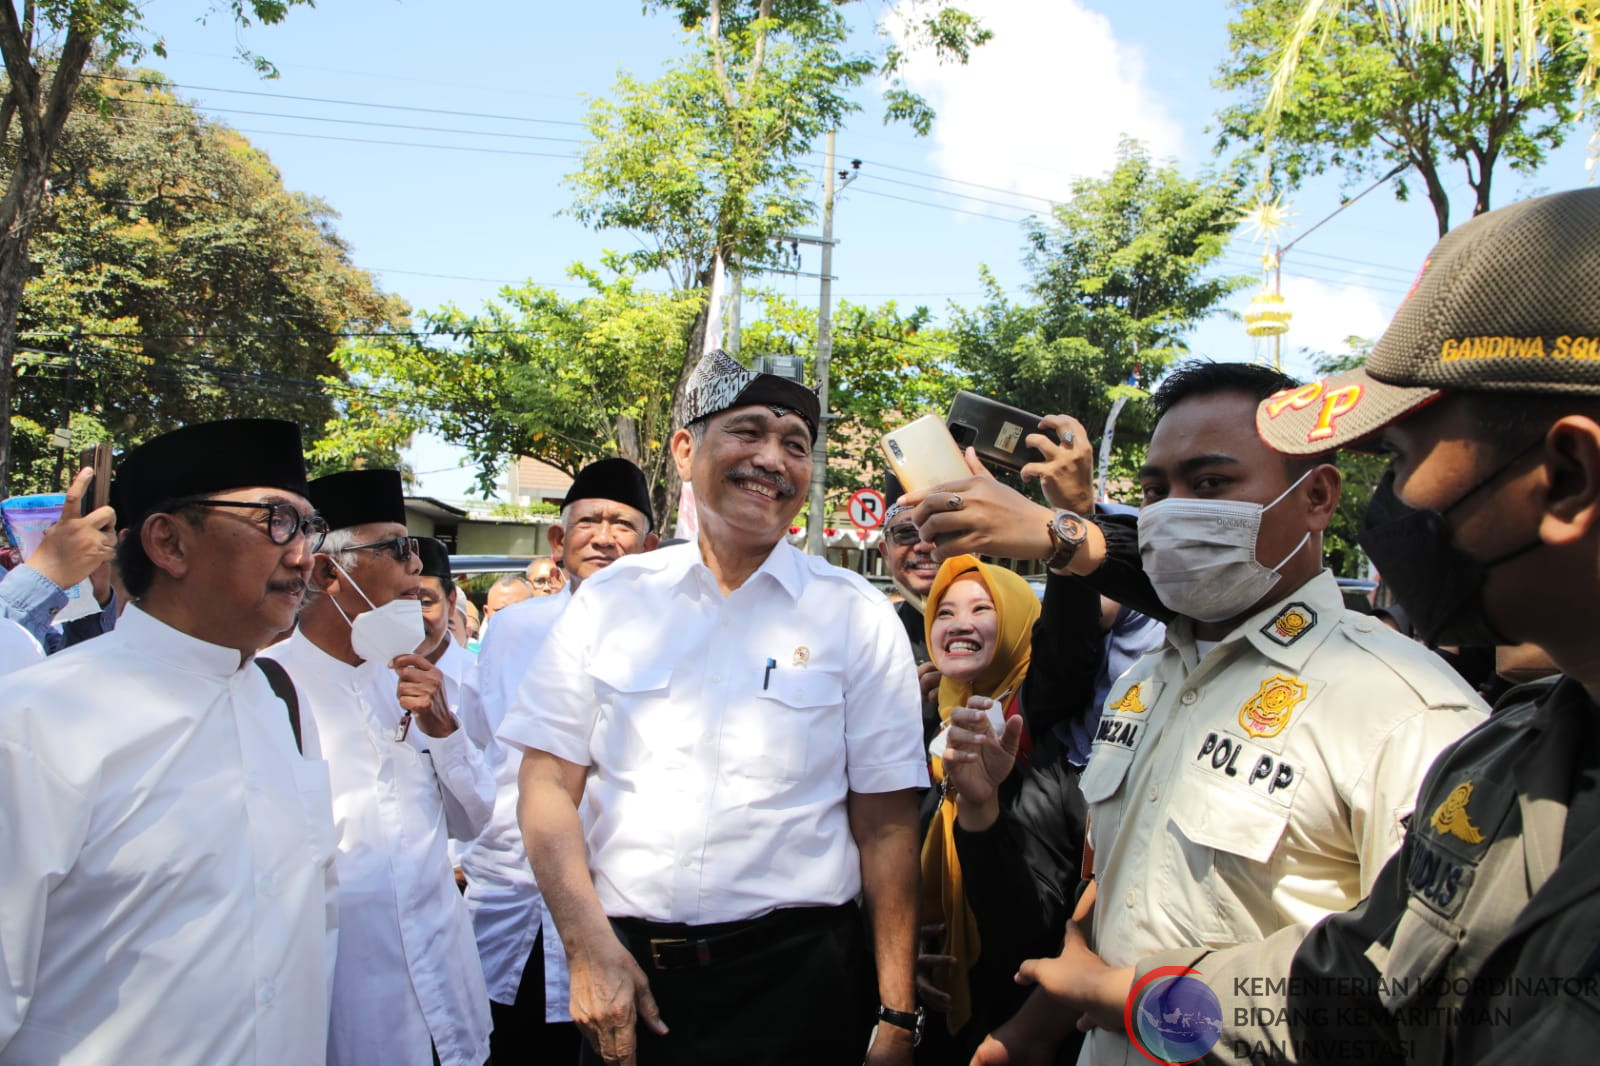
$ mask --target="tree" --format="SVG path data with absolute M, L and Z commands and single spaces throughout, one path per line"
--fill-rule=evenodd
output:
M 346 346 L 335 356 L 356 387 L 342 395 L 340 416 L 313 450 L 313 460 L 332 461 L 395 446 L 415 431 L 428 429 L 465 448 L 479 467 L 479 488 L 492 493 L 506 460 L 517 455 L 535 456 L 571 474 L 599 457 L 620 454 L 644 469 L 658 515 L 665 516 L 673 498 L 670 477 L 671 390 L 681 362 L 683 329 L 702 309 L 700 293 L 653 293 L 638 286 L 637 270 L 621 258 L 611 257 L 606 276 L 578 265 L 571 272 L 591 290 L 575 300 L 540 287 L 506 288 L 477 315 L 450 306 L 426 316 L 420 336 L 376 338 Z
M 1138 143 L 1124 142 L 1113 170 L 1104 178 L 1075 181 L 1071 200 L 1052 209 L 1049 220 L 1035 220 L 1028 235 L 1029 304 L 1009 300 L 986 269 L 981 275 L 989 298 L 975 310 L 955 309 L 952 331 L 956 345 L 955 361 L 987 394 L 1036 413 L 1069 412 L 1094 436 L 1101 433 L 1113 402 L 1131 388 L 1140 395 L 1185 348 L 1182 335 L 1251 278 L 1211 276 L 1207 269 L 1222 252 L 1233 224 L 1236 187 L 1220 181 L 1187 179 L 1173 168 L 1156 166 Z M 1139 410 L 1130 408 L 1118 430 L 1135 441 L 1148 431 Z
M 1496 165 L 1504 161 L 1523 173 L 1539 168 L 1549 150 L 1559 146 L 1576 117 L 1585 59 L 1566 17 L 1548 16 L 1536 59 L 1542 77 L 1519 88 L 1503 41 L 1486 56 L 1478 42 L 1456 28 L 1422 29 L 1407 12 L 1376 3 L 1351 7 L 1301 54 L 1279 107 L 1266 111 L 1274 69 L 1293 33 L 1300 0 L 1235 0 L 1229 54 L 1217 81 L 1219 88 L 1243 91 L 1243 100 L 1219 113 L 1219 151 L 1234 141 L 1246 144 L 1250 154 L 1263 153 L 1291 187 L 1329 169 L 1342 169 L 1350 182 L 1403 168 L 1417 176 L 1431 204 L 1441 237 L 1450 227 L 1450 171 L 1456 168 L 1473 192 L 1473 214 L 1489 211 Z M 1396 196 L 1405 200 L 1409 190 L 1404 176 L 1396 178 Z
M 137 58 L 146 47 L 141 5 L 135 0 L 26 0 L 20 17 L 14 0 L 0 4 L 0 51 L 6 74 L 5 96 L 0 101 L 0 143 L 6 144 L 9 168 L 4 196 L 0 198 L 0 494 L 5 490 L 10 463 L 11 372 L 16 343 L 15 328 L 27 280 L 29 243 L 33 227 L 44 210 L 52 162 L 74 107 L 78 105 L 84 69 L 95 52 L 106 62 Z M 291 6 L 311 0 L 228 0 L 224 6 L 235 22 L 248 26 L 252 18 L 269 25 L 282 20 Z M 264 60 L 245 54 L 265 73 L 272 69 Z M 158 54 L 165 54 L 159 38 L 148 46 Z
M 691 35 L 691 51 L 653 83 L 620 75 L 613 99 L 596 102 L 588 117 L 590 141 L 578 170 L 567 178 L 575 193 L 574 215 L 596 229 L 628 231 L 642 247 L 630 257 L 640 269 L 665 271 L 679 291 L 706 291 L 718 258 L 729 268 L 753 275 L 772 260 L 773 238 L 793 231 L 811 217 L 810 173 L 802 162 L 820 133 L 840 126 L 858 107 L 851 93 L 876 73 L 887 78 L 886 120 L 908 121 L 918 133 L 929 130 L 934 113 L 900 78 L 903 50 L 850 51 L 845 10 L 856 0 L 647 0 L 646 6 L 673 14 Z M 909 0 L 893 9 L 908 42 L 958 62 L 991 36 L 971 15 L 945 0 Z M 672 395 L 674 407 L 702 349 L 706 320 L 704 310 L 686 323 Z
M 19 420 L 45 427 L 65 424 L 69 411 L 87 412 L 123 447 L 188 422 L 224 417 L 284 416 L 316 430 L 335 412 L 324 377 L 338 373 L 331 356 L 345 332 L 385 332 L 404 323 L 405 307 L 377 290 L 369 274 L 353 267 L 325 203 L 284 189 L 276 169 L 237 132 L 202 119 L 159 75 L 106 68 L 95 76 L 97 106 L 81 106 L 68 121 L 53 157 L 51 191 L 32 226 L 31 271 L 17 319 L 21 347 L 15 359 L 15 407 Z M 36 475 L 40 438 L 30 433 L 17 440 L 16 471 Z

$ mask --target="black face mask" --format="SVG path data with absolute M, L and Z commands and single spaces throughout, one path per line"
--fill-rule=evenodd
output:
M 1416 636 L 1428 645 L 1487 646 L 1510 643 L 1495 628 L 1484 609 L 1483 588 L 1490 569 L 1543 545 L 1537 536 L 1520 547 L 1486 561 L 1470 556 L 1455 543 L 1452 529 L 1445 516 L 1495 480 L 1531 448 L 1544 442 L 1541 436 L 1441 510 L 1411 508 L 1395 494 L 1393 469 L 1385 472 L 1363 515 L 1359 543 L 1397 599 L 1411 615 Z

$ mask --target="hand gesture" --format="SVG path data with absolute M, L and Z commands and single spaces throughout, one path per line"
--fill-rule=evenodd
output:
M 438 668 L 423 657 L 415 654 L 396 656 L 389 664 L 399 676 L 397 693 L 401 706 L 410 713 L 418 727 L 428 736 L 440 738 L 450 735 L 459 725 L 447 706 L 444 694 L 444 676 Z
M 993 824 L 999 813 L 998 788 L 1014 766 L 1019 748 L 1023 723 L 1019 715 L 1006 720 L 1003 732 L 995 734 L 988 712 L 996 702 L 984 697 L 972 696 L 965 707 L 955 708 L 951 714 L 943 763 L 945 774 L 956 790 L 958 822 L 968 831 L 981 831 Z
M 1134 967 L 1112 968 L 1089 947 L 1081 921 L 1068 921 L 1062 952 L 1053 959 L 1024 960 L 1015 978 L 1017 984 L 1036 984 L 1053 998 L 1081 1015 L 1076 1025 L 1080 1031 L 1099 1028 L 1118 1033 L 1124 1029 L 1123 1011 L 1133 983 Z
M 614 937 L 601 937 L 596 950 L 570 952 L 570 1011 L 574 1021 L 592 1047 L 609 1066 L 635 1066 L 637 1047 L 636 1024 L 640 1020 L 659 1036 L 668 1033 L 643 972 L 633 958 Z
M 1042 453 L 1046 461 L 1026 464 L 1019 472 L 1023 482 L 1038 479 L 1043 494 L 1052 507 L 1087 514 L 1093 509 L 1093 450 L 1087 432 L 1078 420 L 1066 414 L 1055 414 L 1040 420 L 1041 432 L 1028 435 L 1024 443 Z
M 948 1011 L 951 997 L 936 984 L 938 973 L 947 971 L 959 961 L 953 956 L 932 953 L 931 949 L 941 944 L 945 927 L 944 923 L 931 923 L 919 927 L 919 951 L 916 962 L 915 988 L 919 1001 L 929 1009 L 943 1013 Z
M 113 558 L 115 547 L 115 512 L 108 504 L 80 517 L 83 497 L 94 475 L 93 468 L 85 467 L 79 471 L 67 492 L 61 518 L 47 529 L 39 546 L 26 561 L 32 568 L 64 590 L 71 589 Z
M 925 714 L 937 714 L 938 692 L 942 677 L 937 665 L 930 660 L 919 665 L 917 671 L 922 700 Z
M 965 458 L 973 477 L 902 496 L 901 504 L 914 507 L 913 520 L 924 543 L 931 545 L 931 555 L 939 562 L 959 554 L 978 554 L 1021 559 L 1046 559 L 1054 549 L 1047 527 L 1054 513 L 994 479 L 977 458 L 975 451 L 968 447 Z

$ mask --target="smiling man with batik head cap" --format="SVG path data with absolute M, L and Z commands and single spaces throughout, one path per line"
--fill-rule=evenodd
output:
M 111 489 L 122 534 L 117 557 L 131 601 L 114 632 L 6 678 L 0 724 L 0 1063 L 84 1063 L 259 1064 L 321 1061 L 326 1041 L 329 970 L 334 940 L 333 828 L 328 779 L 309 721 L 299 737 L 298 696 L 281 675 L 275 683 L 252 659 L 260 647 L 294 623 L 323 527 L 309 504 L 298 426 L 284 421 L 246 420 L 195 425 L 152 439 L 123 456 Z
M 493 806 L 493 781 L 482 753 L 463 730 L 446 699 L 443 673 L 418 652 L 427 640 L 420 600 L 423 592 L 418 540 L 407 535 L 401 477 L 393 470 L 362 470 L 331 475 L 310 483 L 309 492 L 331 527 L 311 571 L 315 593 L 303 611 L 298 632 L 271 652 L 304 691 L 331 768 L 335 809 L 339 812 L 338 871 L 342 925 L 327 1053 L 330 1066 L 377 1062 L 412 1065 L 480 1066 L 488 1054 L 489 1011 L 465 905 L 458 894 L 446 848 L 446 836 L 469 841 L 484 827 Z
M 521 819 L 530 857 L 572 964 L 572 1015 L 590 1040 L 586 1062 L 661 1064 L 909 1063 L 918 1019 L 913 998 L 918 836 L 913 790 L 926 784 L 914 669 L 905 634 L 885 599 L 858 576 L 802 554 L 783 540 L 808 484 L 820 409 L 816 394 L 795 381 L 749 370 L 719 351 L 704 357 L 688 384 L 671 446 L 680 475 L 693 485 L 699 521 L 698 541 L 622 559 L 586 579 L 530 668 L 539 690 L 511 706 L 499 739 L 523 750 Z

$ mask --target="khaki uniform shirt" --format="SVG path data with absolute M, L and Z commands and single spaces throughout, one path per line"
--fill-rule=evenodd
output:
M 1216 952 L 1172 952 L 1140 961 L 1141 972 L 1159 965 L 1192 965 L 1219 999 L 1223 1029 L 1208 1062 L 1297 1062 L 1516 1063 L 1522 1065 L 1594 1061 L 1600 1042 L 1600 818 L 1596 817 L 1594 786 L 1600 755 L 1593 742 L 1596 708 L 1576 682 L 1511 694 L 1489 720 L 1439 757 L 1423 784 L 1403 849 L 1388 863 L 1368 899 L 1351 912 L 1326 919 L 1303 938 L 1293 929 L 1263 942 Z
M 1143 657 L 1111 688 L 1081 787 L 1090 809 L 1090 839 L 1095 848 L 1098 895 L 1093 914 L 1094 948 L 1113 966 L 1126 966 L 1165 948 L 1257 940 L 1289 925 L 1310 924 L 1361 899 L 1402 839 L 1401 819 L 1409 813 L 1421 777 L 1436 754 L 1483 719 L 1487 708 L 1439 657 L 1366 616 L 1346 609 L 1334 578 L 1326 571 L 1239 626 L 1199 661 L 1191 622 L 1178 619 L 1161 647 Z M 1145 1062 L 1122 1034 L 1095 1030 L 1079 1061 L 1102 1065 Z

